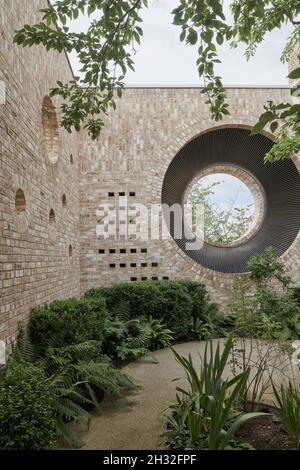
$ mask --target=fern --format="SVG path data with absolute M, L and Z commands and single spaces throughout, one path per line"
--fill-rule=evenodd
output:
M 113 398 L 121 397 L 123 389 L 131 389 L 135 387 L 131 379 L 125 374 L 114 367 L 111 360 L 106 356 L 102 355 L 97 341 L 90 341 L 59 348 L 50 348 L 42 355 L 37 354 L 29 339 L 28 334 L 25 330 L 20 337 L 12 357 L 12 362 L 24 364 L 33 364 L 43 370 L 47 378 L 47 386 L 53 399 L 53 411 L 56 421 L 58 436 L 64 439 L 68 444 L 77 447 L 81 442 L 76 432 L 70 428 L 69 422 L 79 422 L 87 426 L 90 422 L 91 416 L 88 410 L 98 406 L 100 398 L 106 397 Z

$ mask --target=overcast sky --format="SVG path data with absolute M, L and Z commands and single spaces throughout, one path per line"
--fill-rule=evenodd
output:
M 150 0 L 149 9 L 144 9 L 142 16 L 144 20 L 143 26 L 144 36 L 142 43 L 135 57 L 135 72 L 129 72 L 126 81 L 127 85 L 202 85 L 202 81 L 197 75 L 195 64 L 197 47 L 189 46 L 179 41 L 180 27 L 172 25 L 172 17 L 169 13 L 179 4 L 178 0 Z M 233 50 L 223 45 L 220 49 L 220 57 L 223 63 L 218 66 L 218 73 L 223 77 L 225 85 L 287 85 L 287 66 L 280 63 L 280 56 L 287 38 L 291 31 L 290 25 L 267 35 L 266 40 L 258 49 L 254 58 L 247 62 L 243 54 L 244 46 Z M 87 29 L 89 19 L 81 16 L 76 25 L 77 30 Z M 76 74 L 78 70 L 78 62 L 75 57 L 71 55 L 71 61 Z M 225 0 L 228 6 L 229 0 Z

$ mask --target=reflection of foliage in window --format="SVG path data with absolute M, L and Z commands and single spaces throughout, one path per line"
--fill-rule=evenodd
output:
M 210 196 L 214 195 L 216 187 L 222 184 L 222 181 L 207 184 L 202 180 L 194 184 L 189 193 L 187 199 L 187 203 L 191 209 L 191 220 L 193 226 L 197 225 L 197 214 L 199 209 L 203 208 L 203 226 L 205 239 L 217 243 L 228 243 L 239 239 L 246 233 L 254 217 L 253 210 L 253 204 L 243 205 L 238 204 L 238 192 L 229 204 L 216 203 L 211 201 Z

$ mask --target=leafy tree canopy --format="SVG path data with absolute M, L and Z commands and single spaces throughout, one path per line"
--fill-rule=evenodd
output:
M 206 241 L 225 244 L 235 241 L 242 237 L 248 230 L 254 217 L 252 204 L 240 204 L 238 198 L 238 191 L 232 200 L 227 204 L 214 203 L 210 198 L 215 192 L 216 188 L 224 183 L 224 181 L 217 181 L 213 183 L 208 183 L 203 179 L 194 184 L 186 199 L 191 211 L 191 221 L 194 229 L 203 229 L 204 234 Z M 198 211 L 203 212 L 203 219 L 201 222 L 202 227 L 197 227 L 198 217 Z
M 116 97 L 121 97 L 124 89 L 124 80 L 128 69 L 134 69 L 133 54 L 140 43 L 143 35 L 141 10 L 148 7 L 148 0 L 55 0 L 42 10 L 42 20 L 36 24 L 25 26 L 16 32 L 14 40 L 17 44 L 24 46 L 42 45 L 48 50 L 74 52 L 78 55 L 81 65 L 80 76 L 66 83 L 58 82 L 50 92 L 50 97 L 59 96 L 63 98 L 61 109 L 61 125 L 71 133 L 73 126 L 77 131 L 85 127 L 92 139 L 98 139 L 103 123 L 103 117 L 110 109 L 116 107 Z M 178 0 L 179 4 L 172 12 L 174 25 L 180 28 L 180 41 L 198 48 L 197 69 L 204 82 L 203 92 L 207 97 L 207 102 L 214 120 L 219 121 L 230 112 L 221 78 L 215 71 L 215 64 L 219 63 L 217 48 L 227 41 L 233 48 L 239 43 L 244 43 L 246 47 L 246 57 L 250 58 L 255 52 L 257 45 L 263 41 L 267 33 L 291 21 L 295 25 L 294 30 L 286 45 L 281 60 L 287 60 L 292 50 L 300 41 L 300 26 L 296 20 L 300 10 L 300 0 L 230 0 L 230 7 L 233 18 L 226 18 L 222 0 Z M 271 131 L 277 135 L 276 143 L 266 157 L 269 162 L 291 157 L 300 147 L 300 104 L 268 102 L 252 133 L 259 133 L 270 123 Z M 91 16 L 90 25 L 86 32 L 74 33 L 69 23 L 77 19 L 80 13 Z M 291 91 L 291 96 L 300 96 L 300 84 L 296 82 Z M 292 71 L 289 77 L 296 80 L 300 79 L 300 66 Z

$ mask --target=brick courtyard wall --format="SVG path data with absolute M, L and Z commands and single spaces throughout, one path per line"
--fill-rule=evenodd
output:
M 202 267 L 185 255 L 173 240 L 148 240 L 130 239 L 116 241 L 108 238 L 98 239 L 96 231 L 97 222 L 101 222 L 97 209 L 118 205 L 119 194 L 126 194 L 130 206 L 137 207 L 138 204 L 160 204 L 163 180 L 168 166 L 179 150 L 191 139 L 201 133 L 220 125 L 212 121 L 204 97 L 197 88 L 127 88 L 123 99 L 118 102 L 117 111 L 109 115 L 98 143 L 93 143 L 83 138 L 81 158 L 80 204 L 81 238 L 80 274 L 81 278 L 81 294 L 91 287 L 123 281 L 147 279 L 191 279 L 200 281 L 205 283 L 213 299 L 225 308 L 230 302 L 235 276 L 212 271 Z M 288 101 L 289 91 L 283 88 L 229 88 L 227 91 L 232 115 L 221 122 L 225 126 L 251 126 L 255 123 L 267 100 Z M 299 261 L 299 239 L 293 245 L 282 257 L 296 282 L 300 282 Z M 138 214 L 133 212 L 133 218 Z
M 79 136 L 68 134 L 61 129 L 55 129 L 55 115 L 44 118 L 42 112 L 43 100 L 57 80 L 69 80 L 72 76 L 66 56 L 62 54 L 46 53 L 43 48 L 21 48 L 13 44 L 14 30 L 27 23 L 32 23 L 38 20 L 37 10 L 46 6 L 46 1 L 1 0 L 0 25 L 0 79 L 5 85 L 5 104 L 0 104 L 0 339 L 14 339 L 19 323 L 27 319 L 31 307 L 59 298 L 79 295 L 79 238 L 78 146 Z M 74 163 L 69 163 L 72 152 Z M 70 244 L 73 251 L 69 253 Z

